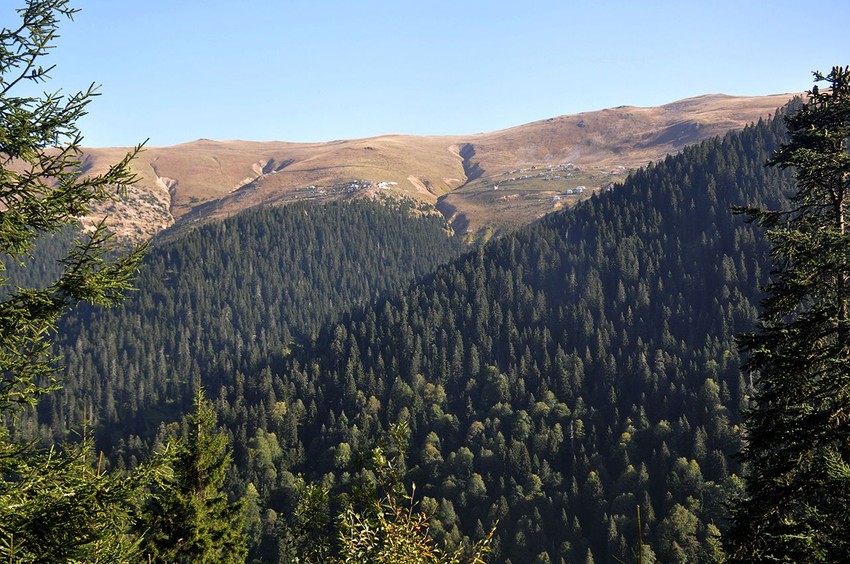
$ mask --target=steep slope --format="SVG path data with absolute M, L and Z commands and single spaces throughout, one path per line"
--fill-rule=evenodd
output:
M 231 381 L 238 372 L 251 374 L 257 362 L 300 343 L 309 343 L 321 327 L 351 308 L 373 302 L 381 293 L 396 290 L 459 255 L 465 247 L 459 239 L 451 236 L 440 214 L 427 214 L 407 203 L 391 206 L 367 202 L 334 202 L 322 205 L 304 203 L 291 206 L 249 211 L 222 222 L 207 225 L 177 240 L 156 246 L 147 257 L 136 284 L 139 291 L 118 309 L 82 309 L 68 317 L 61 328 L 58 351 L 65 369 L 64 389 L 40 406 L 41 429 L 25 418 L 18 422 L 17 431 L 25 436 L 47 435 L 60 441 L 82 427 L 85 416 L 97 427 L 97 436 L 107 451 L 133 434 L 150 438 L 161 420 L 167 420 L 191 405 L 193 385 L 200 382 L 209 387 L 214 398 L 221 381 Z M 40 255 L 62 257 L 69 237 L 48 240 Z M 18 279 L 30 273 L 34 285 L 44 284 L 38 272 L 13 274 Z
M 232 425 L 257 441 L 239 455 L 240 470 L 279 515 L 292 514 L 291 500 L 298 495 L 290 473 L 303 472 L 335 491 L 345 491 L 357 474 L 356 458 L 392 421 L 407 420 L 412 430 L 408 464 L 424 509 L 431 513 L 434 534 L 452 542 L 479 535 L 498 522 L 497 562 L 582 561 L 590 555 L 597 562 L 627 561 L 636 543 L 635 513 L 638 506 L 645 521 L 644 539 L 660 561 L 710 561 L 719 551 L 718 533 L 725 525 L 724 499 L 741 488 L 732 454 L 739 448 L 738 413 L 749 391 L 740 374 L 732 335 L 751 326 L 767 270 L 767 246 L 759 233 L 730 212 L 731 205 L 762 201 L 777 204 L 790 185 L 789 176 L 762 166 L 782 137 L 782 122 L 772 120 L 721 140 L 709 141 L 634 174 L 621 188 L 499 240 L 440 270 L 430 279 L 327 330 L 314 347 L 273 363 L 270 374 L 222 397 L 222 410 Z M 276 404 L 295 411 L 294 417 L 255 419 L 258 411 L 270 412 Z
M 357 458 L 392 421 L 408 420 L 412 431 L 408 464 L 424 509 L 433 514 L 434 534 L 452 542 L 476 536 L 499 522 L 496 562 L 626 560 L 637 539 L 634 516 L 640 506 L 646 541 L 660 561 L 709 559 L 717 549 L 717 534 L 725 525 L 724 499 L 741 487 L 732 453 L 739 447 L 738 413 L 749 391 L 740 374 L 732 335 L 751 326 L 767 270 L 767 247 L 760 233 L 729 212 L 732 205 L 765 202 L 775 206 L 789 189 L 790 177 L 762 164 L 784 135 L 781 121 L 772 120 L 690 148 L 634 174 L 618 188 L 491 243 L 380 302 L 359 308 L 319 333 L 292 331 L 283 314 L 305 316 L 311 328 L 340 314 L 337 305 L 327 307 L 336 287 L 320 264 L 333 255 L 332 271 L 362 286 L 364 263 L 381 268 L 384 246 L 410 231 L 405 222 L 376 242 L 367 234 L 386 227 L 388 220 L 370 214 L 351 232 L 342 216 L 329 217 L 304 240 L 292 233 L 274 243 L 264 236 L 272 224 L 245 216 L 209 226 L 159 252 L 140 288 L 137 305 L 117 312 L 90 312 L 80 332 L 68 334 L 62 353 L 69 368 L 66 393 L 41 407 L 41 427 L 24 420 L 27 433 L 61 432 L 95 410 L 100 445 L 125 465 L 152 443 L 158 422 L 173 419 L 188 403 L 187 390 L 201 377 L 233 439 L 238 489 L 256 491 L 255 555 L 275 560 L 278 532 L 299 494 L 292 474 L 300 472 L 335 491 L 345 491 L 359 473 Z M 299 234 L 314 211 L 291 207 L 258 211 L 257 215 L 281 213 Z M 323 250 L 351 244 L 361 251 L 326 254 Z M 300 293 L 298 304 L 283 305 L 289 291 Z M 227 252 L 206 244 L 225 238 Z M 427 248 L 439 249 L 445 240 L 441 234 Z M 277 276 L 295 279 L 279 290 Z M 307 280 L 319 281 L 317 294 Z
M 141 178 L 139 185 L 111 208 L 98 210 L 97 218 L 108 212 L 116 233 L 135 239 L 153 235 L 172 223 L 192 225 L 260 205 L 278 205 L 295 201 L 403 195 L 437 206 L 459 232 L 480 233 L 514 229 L 564 205 L 568 205 L 625 176 L 629 170 L 681 150 L 685 145 L 741 127 L 775 111 L 791 96 L 742 97 L 710 95 L 652 108 L 625 107 L 550 119 L 497 132 L 463 136 L 434 137 L 393 135 L 364 139 L 302 144 L 201 140 L 171 147 L 148 147 L 134 166 Z M 95 171 L 120 157 L 121 149 L 88 149 L 85 166 Z M 580 185 L 587 189 L 582 194 L 575 191 Z

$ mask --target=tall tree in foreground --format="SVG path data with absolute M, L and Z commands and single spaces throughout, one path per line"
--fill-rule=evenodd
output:
M 8 279 L 6 265 L 26 262 L 37 238 L 79 224 L 78 218 L 89 213 L 92 204 L 110 198 L 112 190 L 135 180 L 128 167 L 133 153 L 100 176 L 81 176 L 81 136 L 76 125 L 95 93 L 93 88 L 66 97 L 57 93 L 33 97 L 18 92 L 25 83 L 42 84 L 51 70 L 40 65 L 57 35 L 59 20 L 75 13 L 66 0 L 30 0 L 17 11 L 21 20 L 14 26 L 0 30 L 0 558 L 11 562 L 84 560 L 89 561 L 118 561 L 131 559 L 137 544 L 127 534 L 133 507 L 152 474 L 148 469 L 127 478 L 93 469 L 85 446 L 39 452 L 27 444 L 17 444 L 11 440 L 10 427 L 20 410 L 32 408 L 40 396 L 58 387 L 50 353 L 51 337 L 62 314 L 79 302 L 108 305 L 118 302 L 130 285 L 142 255 L 141 250 L 111 259 L 108 238 L 103 223 L 73 247 L 62 262 L 63 273 L 45 288 L 19 288 Z
M 218 430 L 215 410 L 199 388 L 195 398 L 195 409 L 188 419 L 189 425 L 187 435 L 178 440 L 173 476 L 161 482 L 157 494 L 151 498 L 143 514 L 143 528 L 147 530 L 143 550 L 151 562 L 193 562 L 227 563 L 244 562 L 247 553 L 246 540 L 243 530 L 244 522 L 241 502 L 230 503 L 223 487 L 231 460 L 227 435 Z
M 750 410 L 745 414 L 747 440 L 741 456 L 747 465 L 746 496 L 734 508 L 734 524 L 726 541 L 732 561 L 840 562 L 850 554 L 850 239 L 847 229 L 850 177 L 848 138 L 850 134 L 850 67 L 836 67 L 826 76 L 815 72 L 815 82 L 827 81 L 830 87 L 822 91 L 815 85 L 801 111 L 786 118 L 790 140 L 768 161 L 768 165 L 794 169 L 797 188 L 786 210 L 744 209 L 751 220 L 766 228 L 775 267 L 755 333 L 740 336 L 739 347 L 750 355 L 744 367 L 755 378 L 756 390 Z

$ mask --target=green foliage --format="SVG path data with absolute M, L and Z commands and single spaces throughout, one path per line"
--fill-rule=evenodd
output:
M 244 562 L 247 550 L 245 544 L 243 506 L 242 502 L 230 503 L 223 487 L 231 460 L 227 436 L 217 429 L 217 419 L 214 409 L 199 388 L 195 398 L 195 409 L 188 419 L 188 434 L 177 441 L 172 476 L 159 480 L 157 490 L 143 509 L 141 529 L 145 539 L 142 546 L 145 557 L 151 561 L 195 563 Z
M 39 422 L 24 421 L 33 434 L 78 418 L 87 400 L 99 406 L 97 434 L 102 449 L 114 448 L 117 464 L 129 467 L 168 430 L 159 423 L 175 419 L 194 375 L 202 375 L 233 446 L 232 496 L 251 491 L 251 558 L 273 562 L 283 555 L 310 557 L 316 536 L 333 539 L 345 497 L 376 473 L 358 464 L 396 422 L 406 421 L 411 431 L 405 477 L 415 484 L 419 510 L 428 516 L 428 535 L 448 550 L 472 545 L 496 525 L 491 561 L 634 561 L 637 533 L 635 506 L 642 508 L 644 558 L 667 559 L 674 542 L 705 559 L 720 558 L 715 534 L 728 526 L 724 501 L 741 489 L 740 466 L 730 455 L 741 447 L 738 410 L 752 392 L 741 374 L 733 335 L 752 328 L 768 271 L 769 246 L 758 230 L 728 212 L 743 201 L 777 206 L 791 186 L 791 175 L 762 164 L 785 138 L 782 120 L 774 119 L 699 145 L 635 173 L 622 186 L 435 269 L 459 250 L 438 225 L 366 203 L 267 209 L 233 218 L 152 250 L 138 284 L 143 291 L 122 309 L 82 313 L 61 347 L 70 373 L 92 375 L 41 405 Z M 415 261 L 419 281 L 411 286 L 395 258 L 416 249 L 431 258 Z M 409 510 L 406 493 L 396 506 Z M 696 517 L 696 529 L 681 509 Z
M 93 203 L 111 198 L 111 191 L 135 181 L 128 167 L 138 148 L 102 175 L 81 176 L 80 135 L 75 125 L 96 92 L 92 88 L 66 97 L 56 93 L 35 97 L 17 94 L 26 83 L 41 84 L 47 80 L 50 69 L 40 66 L 57 35 L 59 21 L 75 13 L 66 0 L 31 0 L 18 11 L 20 24 L 0 30 L 0 297 L 0 470 L 0 557 L 11 562 L 76 561 L 106 562 L 132 559 L 138 548 L 129 531 L 133 521 L 133 508 L 149 482 L 163 471 L 162 459 L 128 476 L 92 470 L 88 436 L 82 445 L 38 451 L 30 444 L 11 441 L 9 427 L 45 394 L 58 388 L 49 348 L 60 317 L 79 302 L 109 306 L 123 299 L 142 257 L 142 249 L 117 257 L 110 256 L 109 238 L 103 223 L 74 244 L 62 257 L 55 277 L 37 287 L 17 287 L 8 279 L 6 266 L 23 265 L 40 237 L 78 226 L 78 217 L 87 213 Z
M 39 424 L 50 431 L 50 439 L 60 439 L 81 422 L 86 398 L 102 409 L 94 413 L 99 448 L 110 449 L 130 434 L 142 437 L 149 447 L 160 423 L 174 420 L 190 410 L 199 375 L 214 399 L 221 385 L 272 386 L 271 379 L 252 377 L 282 354 L 292 354 L 316 335 L 324 324 L 353 308 L 366 306 L 383 293 L 398 290 L 459 254 L 465 248 L 459 239 L 448 236 L 443 218 L 420 215 L 405 202 L 393 207 L 364 201 L 323 205 L 300 204 L 252 211 L 196 230 L 177 240 L 159 243 L 149 250 L 137 282 L 139 290 L 119 309 L 90 308 L 78 311 L 64 321 L 58 351 L 68 377 L 61 393 L 47 397 L 40 407 L 40 422 L 26 419 L 18 426 L 30 438 L 39 437 Z M 142 456 L 149 448 L 131 449 L 133 455 Z M 233 441 L 236 449 L 246 446 Z
M 130 476 L 94 470 L 88 453 L 92 442 L 84 442 L 82 446 L 63 452 L 53 449 L 46 452 L 35 452 L 3 443 L 0 464 L 3 480 L 0 484 L 0 556 L 10 562 L 56 562 L 60 561 L 123 562 L 141 557 L 138 539 L 132 532 L 137 504 L 145 498 L 148 485 L 168 473 L 168 452 L 161 453 L 152 464 L 141 466 Z
M 305 482 L 302 476 L 298 476 L 292 489 L 297 500 L 294 508 L 288 516 L 288 521 L 281 527 L 278 551 L 279 561 L 297 563 L 317 563 L 325 561 L 331 557 L 333 545 L 336 539 L 336 528 L 331 515 L 329 491 L 318 484 Z
M 285 549 L 281 557 L 290 562 L 326 562 L 331 563 L 364 562 L 379 564 L 485 564 L 484 556 L 488 555 L 493 531 L 468 551 L 461 548 L 450 550 L 440 547 L 429 534 L 429 517 L 423 511 L 418 511 L 414 500 L 415 488 L 408 494 L 403 482 L 404 473 L 403 454 L 406 447 L 408 430 L 405 424 L 396 424 L 390 428 L 391 447 L 375 446 L 369 453 L 369 468 L 373 479 L 364 481 L 344 502 L 340 513 L 333 519 L 335 527 L 330 527 L 327 510 L 329 503 L 328 492 L 315 484 L 307 485 L 302 482 L 301 494 L 291 527 L 284 531 Z
M 8 262 L 21 262 L 33 248 L 34 241 L 44 234 L 57 232 L 70 225 L 78 225 L 78 217 L 89 212 L 91 204 L 111 198 L 110 190 L 136 181 L 128 166 L 138 148 L 100 176 L 81 176 L 80 134 L 75 124 L 95 94 L 93 87 L 65 98 L 58 94 L 47 94 L 42 98 L 15 95 L 15 90 L 23 82 L 41 83 L 47 80 L 49 70 L 39 66 L 56 34 L 60 17 L 74 14 L 65 0 L 30 1 L 20 12 L 21 24 L 18 28 L 0 30 L 0 201 L 0 287 L 4 290 L 0 310 L 0 367 L 4 376 L 0 382 L 0 409 L 7 411 L 16 407 L 34 405 L 39 396 L 55 388 L 49 356 L 50 341 L 48 336 L 68 308 L 79 302 L 108 305 L 120 300 L 128 288 L 142 256 L 142 249 L 114 259 L 107 258 L 109 237 L 102 223 L 88 236 L 77 242 L 62 260 L 63 274 L 42 288 L 10 288 L 4 265 Z
M 739 373 L 733 334 L 752 326 L 766 273 L 767 243 L 728 211 L 733 204 L 752 199 L 775 203 L 790 186 L 790 176 L 761 165 L 782 140 L 782 120 L 772 120 L 704 144 L 638 172 L 616 190 L 489 245 L 437 270 L 430 279 L 327 328 L 314 345 L 285 360 L 279 375 L 287 405 L 304 405 L 296 435 L 281 439 L 281 447 L 305 452 L 289 468 L 329 487 L 331 494 L 349 491 L 357 481 L 356 467 L 336 465 L 336 447 L 344 442 L 360 453 L 394 423 L 406 420 L 411 430 L 410 471 L 435 540 L 454 547 L 499 523 L 493 542 L 494 561 L 529 561 L 545 553 L 551 561 L 630 561 L 637 542 L 636 505 L 644 517 L 644 553 L 664 561 L 677 555 L 693 560 L 720 558 L 715 535 L 728 524 L 724 501 L 740 489 L 740 467 L 730 455 L 740 447 L 737 410 L 750 392 Z M 227 394 L 228 405 L 261 398 Z M 279 492 L 292 491 L 283 480 Z
M 850 554 L 850 491 L 847 477 L 850 398 L 850 235 L 846 228 L 850 191 L 850 67 L 836 67 L 826 76 L 815 72 L 816 81 L 827 81 L 830 87 L 824 91 L 815 86 L 800 111 L 785 118 L 790 138 L 770 159 L 769 165 L 794 169 L 796 189 L 787 208 L 773 209 L 757 206 L 745 210 L 751 220 L 766 228 L 771 245 L 774 268 L 756 331 L 740 336 L 740 348 L 750 356 L 744 366 L 755 378 L 756 392 L 746 416 L 747 439 L 742 458 L 747 463 L 746 496 L 737 502 L 734 527 L 727 541 L 734 561 L 840 561 Z

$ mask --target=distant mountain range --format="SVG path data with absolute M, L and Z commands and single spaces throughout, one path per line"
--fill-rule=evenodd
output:
M 706 138 L 737 129 L 772 114 L 792 97 L 791 93 L 756 97 L 738 97 L 716 94 L 692 98 L 652 108 L 626 106 L 548 119 L 495 132 L 453 136 L 386 135 L 373 138 L 312 143 L 262 142 L 201 140 L 168 147 L 147 147 L 133 166 L 141 180 L 118 199 L 97 210 L 97 218 L 107 213 L 113 231 L 120 236 L 136 240 L 148 238 L 167 229 L 181 229 L 257 206 L 285 204 L 296 201 L 366 197 L 373 198 L 411 197 L 436 207 L 449 221 L 456 231 L 477 239 L 517 227 L 623 180 L 629 171 Z M 84 172 L 98 172 L 119 159 L 127 150 L 122 148 L 87 148 L 83 164 Z

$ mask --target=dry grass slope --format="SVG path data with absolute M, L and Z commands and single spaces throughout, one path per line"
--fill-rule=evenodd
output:
M 451 220 L 455 230 L 479 237 L 514 228 L 565 205 L 569 205 L 621 179 L 632 169 L 681 150 L 686 145 L 739 128 L 771 114 L 790 99 L 790 94 L 757 97 L 703 96 L 652 108 L 623 107 L 554 118 L 491 133 L 463 136 L 419 136 L 391 135 L 362 139 L 303 144 L 293 143 L 200 140 L 175 146 L 147 148 L 134 166 L 142 180 L 125 197 L 98 212 L 108 213 L 114 232 L 132 239 L 147 238 L 175 223 L 190 224 L 230 215 L 258 205 L 281 205 L 292 201 L 360 197 L 408 196 L 435 206 Z M 121 157 L 122 148 L 87 149 L 86 167 L 95 172 Z

